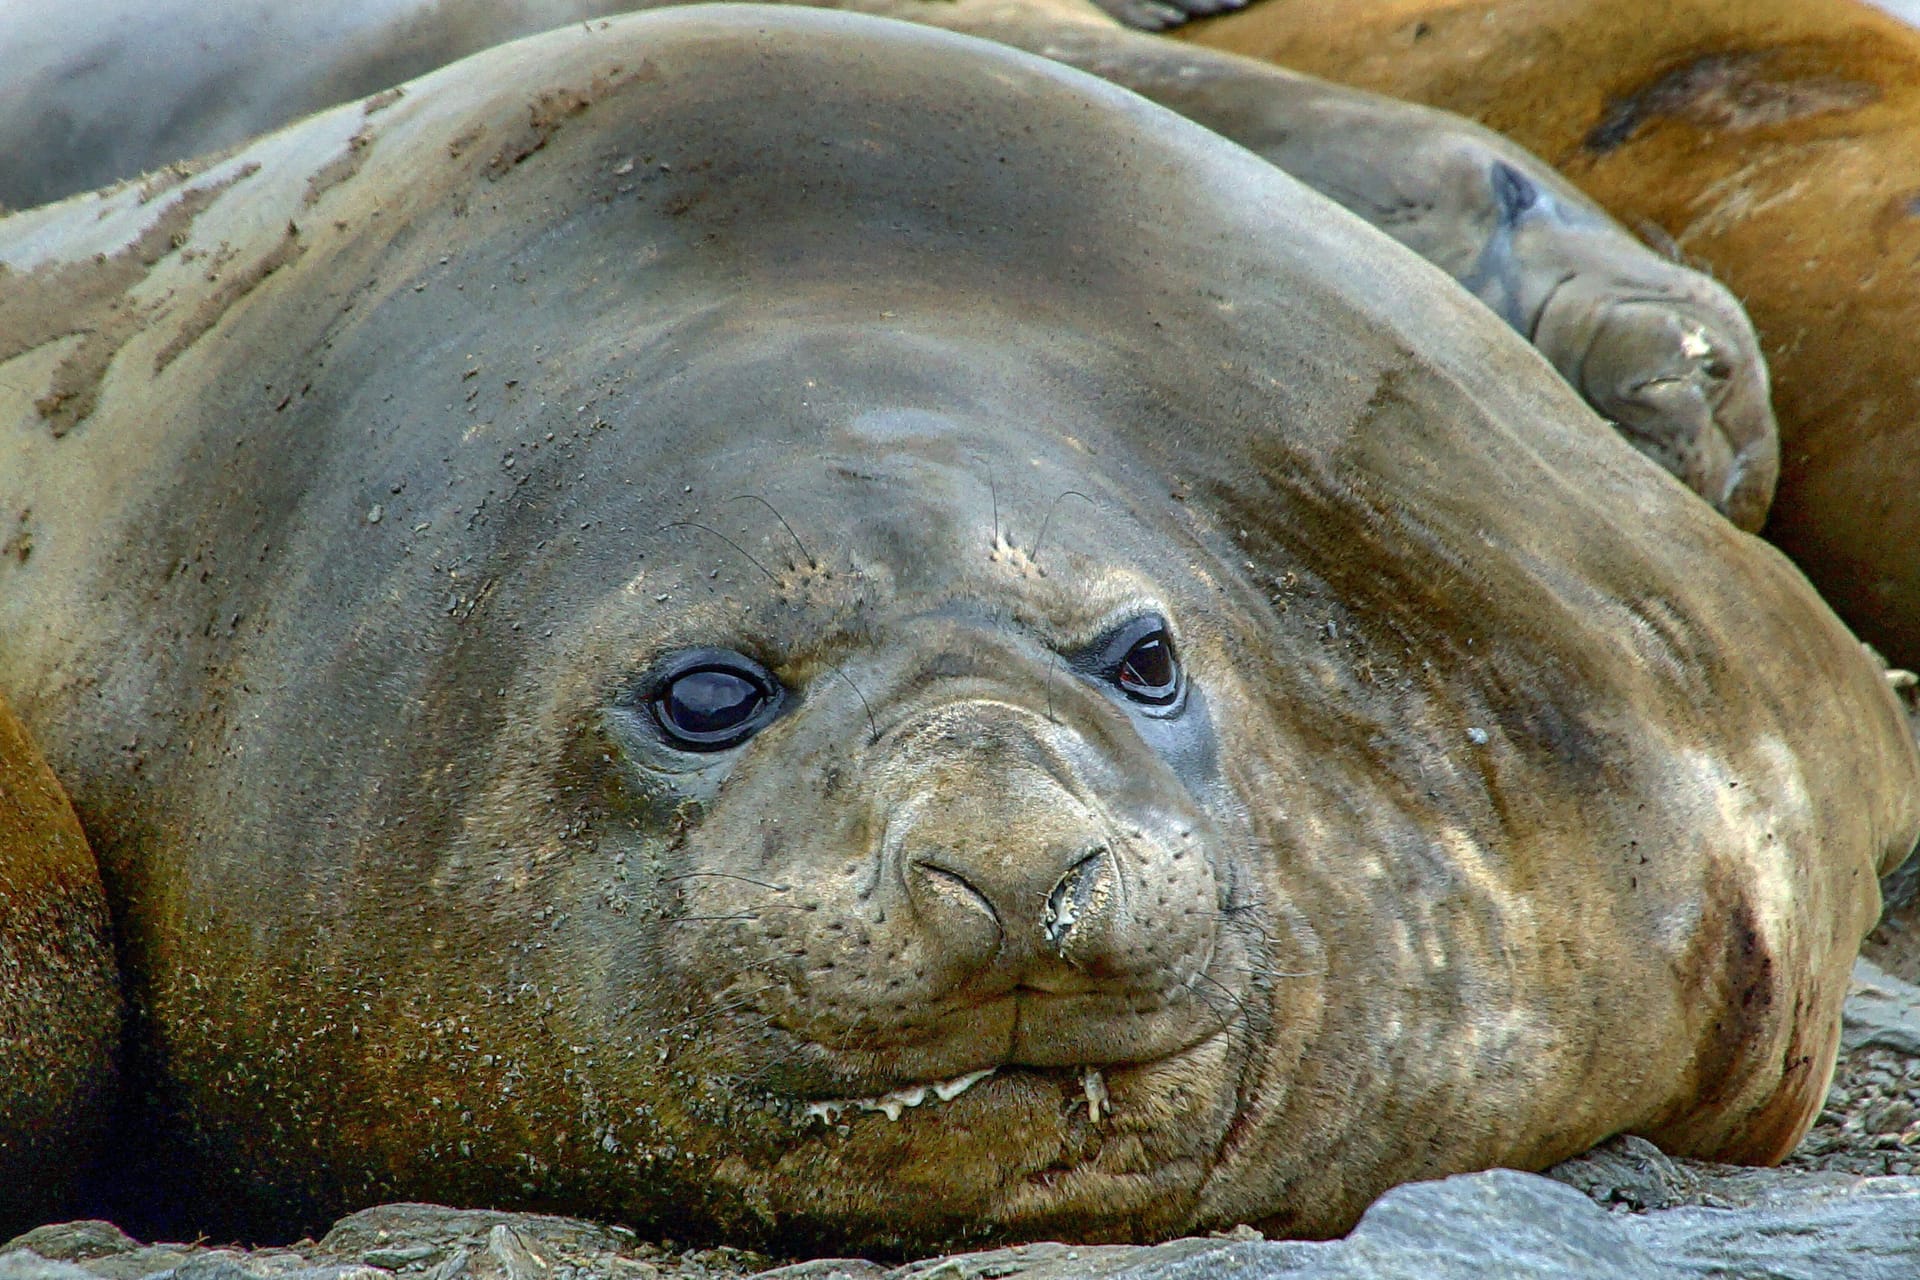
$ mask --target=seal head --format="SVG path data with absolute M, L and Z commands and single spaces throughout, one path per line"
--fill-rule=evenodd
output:
M 0 456 L 0 503 L 32 481 L 40 530 L 31 563 L 0 567 L 1 677 L 72 787 L 118 895 L 164 1106 L 217 1189 L 279 1225 L 393 1197 L 537 1206 L 801 1247 L 913 1248 L 988 1237 L 1150 1238 L 1249 1220 L 1294 1233 L 1338 1233 L 1392 1182 L 1496 1164 L 1542 1167 L 1624 1129 L 1703 1156 L 1776 1157 L 1819 1107 L 1851 955 L 1876 911 L 1873 874 L 1920 830 L 1920 759 L 1878 671 L 1790 568 L 1617 438 L 1519 337 L 1435 270 L 1237 146 L 1113 86 L 1003 46 L 853 15 L 725 6 L 637 16 L 504 47 L 416 83 L 390 108 L 315 116 L 146 205 L 122 191 L 9 222 L 6 259 L 24 274 L 132 269 L 105 236 L 152 245 L 138 319 L 83 425 L 56 440 L 20 398 Z M 260 269 L 244 296 L 211 281 L 198 253 L 227 243 Z M 312 176 L 350 150 L 359 168 L 304 204 Z

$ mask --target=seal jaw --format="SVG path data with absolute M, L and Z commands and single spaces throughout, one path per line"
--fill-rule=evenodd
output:
M 1028 1239 L 1131 1240 L 1167 1236 L 1190 1226 L 1220 1144 L 1237 1117 L 1236 1066 L 1246 1047 L 1242 1035 L 1227 1031 L 1159 1061 L 1120 1067 L 1054 1070 L 1007 1068 L 943 1083 L 954 1095 L 943 1101 L 929 1082 L 866 1098 L 787 1104 L 790 1140 L 760 1164 L 726 1161 L 721 1174 L 749 1188 L 778 1219 L 783 1241 L 842 1237 L 852 1222 L 866 1236 L 907 1250 L 958 1239 Z

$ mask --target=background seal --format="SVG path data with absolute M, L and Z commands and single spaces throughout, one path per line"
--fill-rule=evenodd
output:
M 1782 433 L 1781 488 L 1764 534 L 1793 557 L 1843 617 L 1897 666 L 1920 666 L 1920 515 L 1910 497 L 1913 460 L 1920 448 L 1911 339 L 1920 311 L 1911 261 L 1920 244 L 1920 187 L 1911 181 L 1920 140 L 1920 31 L 1862 3 L 1828 0 L 1609 6 L 1527 0 L 1514 3 L 1267 4 L 1189 32 L 1198 42 L 1468 115 L 1540 154 L 1599 202 L 1689 259 L 1705 260 L 1746 305 L 1763 337 Z

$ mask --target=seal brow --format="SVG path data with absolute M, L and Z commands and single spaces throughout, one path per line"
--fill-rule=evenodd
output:
M 1028 554 L 1028 559 L 1038 565 L 1038 553 L 1054 514 L 1060 502 L 1068 496 L 1078 497 L 1092 505 L 1097 505 L 1089 495 L 1075 489 L 1067 489 L 1058 494 L 1052 501 L 1033 544 Z
M 755 558 L 731 538 L 710 526 L 698 522 L 688 521 L 675 521 L 659 526 L 656 532 L 662 532 L 672 528 L 688 527 L 700 530 L 718 538 L 725 542 L 778 586 L 779 582 L 778 578 Z
M 755 494 L 742 494 L 727 501 L 731 503 L 746 500 L 756 501 L 765 507 L 787 531 L 811 569 L 818 569 L 818 562 L 811 554 L 785 517 L 765 497 Z

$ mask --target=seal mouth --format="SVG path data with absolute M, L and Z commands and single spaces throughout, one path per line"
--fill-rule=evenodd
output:
M 817 1118 L 830 1125 L 838 1123 L 841 1116 L 850 1111 L 884 1113 L 890 1122 L 898 1121 L 906 1110 L 916 1108 L 928 1103 L 945 1103 L 957 1097 L 975 1084 L 995 1074 L 1000 1068 L 989 1067 L 943 1081 L 910 1085 L 871 1097 L 822 1100 L 808 1104 L 798 1120 L 803 1124 Z
M 907 1110 L 950 1102 L 978 1083 L 998 1073 L 1001 1067 L 988 1067 L 943 1081 L 913 1084 L 875 1096 L 814 1101 L 804 1107 L 796 1122 L 804 1126 L 816 1119 L 829 1126 L 839 1125 L 842 1115 L 866 1113 L 884 1114 L 889 1122 L 898 1122 Z M 1079 1081 L 1090 1119 L 1096 1125 L 1112 1109 L 1102 1067 L 1086 1067 L 1079 1072 Z

